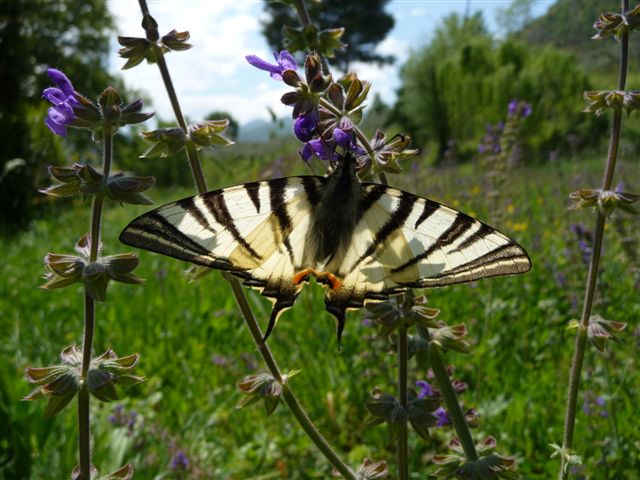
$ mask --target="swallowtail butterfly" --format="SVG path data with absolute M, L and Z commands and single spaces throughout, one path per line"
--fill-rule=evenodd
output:
M 355 158 L 348 153 L 328 176 L 300 176 L 246 183 L 183 199 L 160 207 L 133 220 L 119 236 L 123 243 L 204 266 L 229 272 L 243 280 L 243 284 L 260 290 L 262 295 L 273 300 L 273 309 L 265 336 L 269 336 L 280 314 L 293 305 L 305 282 L 313 277 L 326 288 L 325 305 L 327 310 L 336 317 L 338 338 L 342 335 L 347 310 L 362 307 L 366 301 L 380 301 L 411 288 L 435 287 L 472 281 L 481 278 L 522 273 L 530 270 L 531 264 L 527 254 L 520 245 L 491 227 L 464 214 L 425 198 L 380 184 L 359 182 L 355 169 Z

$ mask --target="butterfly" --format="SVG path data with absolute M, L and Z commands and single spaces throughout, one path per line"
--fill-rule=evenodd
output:
M 152 251 L 202 266 L 229 272 L 273 301 L 273 307 L 263 342 L 269 337 L 281 313 L 292 306 L 303 287 L 312 277 L 326 288 L 325 307 L 336 318 L 338 342 L 342 335 L 347 310 L 361 308 L 367 301 L 382 301 L 413 288 L 437 287 L 468 282 L 487 277 L 524 273 L 531 269 L 531 262 L 525 250 L 514 241 L 491 227 L 467 215 L 425 198 L 378 183 L 359 182 L 356 172 L 356 158 L 348 153 L 335 162 L 333 171 L 327 176 L 298 176 L 246 183 L 190 197 L 162 206 L 135 219 L 121 233 L 120 240 L 127 245 Z

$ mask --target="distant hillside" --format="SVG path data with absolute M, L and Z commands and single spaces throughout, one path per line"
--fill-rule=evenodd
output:
M 541 45 L 550 44 L 573 52 L 587 71 L 604 71 L 617 68 L 619 56 L 619 48 L 616 41 L 611 38 L 597 41 L 590 38 L 597 32 L 593 29 L 593 24 L 598 18 L 601 12 L 605 11 L 620 12 L 620 2 L 613 0 L 557 0 L 555 4 L 550 7 L 545 15 L 537 18 L 524 27 L 516 36 L 528 43 Z M 630 49 L 631 59 L 640 60 L 640 52 L 636 49 Z
M 240 142 L 257 143 L 263 143 L 268 141 L 274 137 L 282 137 L 292 135 L 292 117 L 285 117 L 276 121 L 275 123 L 264 120 L 254 120 L 240 126 L 237 140 Z

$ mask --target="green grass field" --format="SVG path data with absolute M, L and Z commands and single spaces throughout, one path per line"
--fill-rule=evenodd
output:
M 137 273 L 147 280 L 142 286 L 110 284 L 107 303 L 97 305 L 96 353 L 110 347 L 120 354 L 142 353 L 138 372 L 148 380 L 122 392 L 122 402 L 107 404 L 92 400 L 94 463 L 104 473 L 132 461 L 138 479 L 290 479 L 331 478 L 331 470 L 282 405 L 268 418 L 260 404 L 243 409 L 235 408 L 242 397 L 235 384 L 246 375 L 264 370 L 225 281 L 217 271 L 190 285 L 184 278 L 184 263 L 142 251 Z M 441 318 L 451 324 L 467 323 L 473 348 L 472 355 L 449 354 L 447 361 L 455 367 L 454 377 L 470 385 L 461 398 L 466 408 L 478 408 L 479 426 L 471 432 L 478 441 L 488 434 L 497 438 L 500 452 L 517 457 L 519 472 L 527 479 L 554 479 L 559 465 L 548 444 L 561 442 L 567 379 L 575 332 L 565 329 L 571 319 L 579 317 L 586 273 L 577 237 L 569 225 L 582 223 L 591 231 L 594 217 L 590 211 L 567 211 L 569 191 L 600 185 L 601 159 L 562 159 L 556 163 L 514 168 L 495 208 L 487 202 L 483 174 L 474 165 L 438 170 L 423 166 L 405 176 L 390 178 L 391 183 L 474 215 L 518 240 L 530 253 L 534 270 L 523 276 L 495 279 L 426 292 L 431 306 L 442 309 Z M 20 402 L 31 390 L 23 375 L 26 366 L 44 366 L 57 362 L 60 349 L 82 341 L 82 294 L 79 286 L 53 291 L 38 289 L 43 271 L 42 258 L 47 252 L 68 253 L 88 225 L 89 203 L 66 203 L 11 238 L 0 239 L 4 277 L 0 283 L 0 477 L 8 479 L 65 479 L 77 461 L 75 401 L 53 419 L 43 420 L 44 402 Z M 387 340 L 377 337 L 375 327 L 363 323 L 363 312 L 349 313 L 341 353 L 337 349 L 333 319 L 324 311 L 321 288 L 310 284 L 301 295 L 295 307 L 283 315 L 269 343 L 283 370 L 301 369 L 291 384 L 326 437 L 356 466 L 366 457 L 388 460 L 393 473 L 395 455 L 385 427 L 364 428 L 366 396 L 376 385 L 393 394 L 396 380 L 395 357 Z M 637 217 L 616 215 L 608 222 L 594 314 L 630 323 L 620 342 L 603 355 L 590 347 L 585 364 L 579 405 L 603 396 L 604 404 L 579 413 L 574 445 L 583 459 L 585 479 L 640 479 L 640 432 L 636 407 L 640 398 L 638 270 L 631 257 L 640 243 Z M 446 427 L 434 430 L 431 443 L 410 436 L 412 478 L 421 479 L 434 470 L 430 455 L 444 452 L 455 432 Z M 148 209 L 108 204 L 104 220 L 104 254 L 130 251 L 116 240 L 121 229 L 136 215 Z M 217 183 L 216 165 L 209 167 L 210 188 L 253 179 L 269 166 L 258 161 L 236 167 Z M 640 182 L 637 160 L 621 159 L 617 176 L 635 193 Z M 266 322 L 271 304 L 254 292 L 247 293 L 258 317 Z M 189 458 L 189 471 L 183 474 L 171 469 L 171 457 L 180 450 Z M 186 190 L 155 191 L 152 196 L 159 204 L 191 194 Z M 410 381 L 427 378 L 411 361 Z

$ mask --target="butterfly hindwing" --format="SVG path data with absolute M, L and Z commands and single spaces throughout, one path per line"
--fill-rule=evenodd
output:
M 368 300 L 380 300 L 412 288 L 435 287 L 468 282 L 486 277 L 522 273 L 530 270 L 530 261 L 525 251 L 515 242 L 491 227 L 466 215 L 427 199 L 396 189 L 377 184 L 363 184 L 363 207 L 349 248 L 341 260 L 341 264 L 330 267 L 344 274 L 340 290 L 328 292 L 326 302 L 328 308 L 335 311 L 360 307 Z

